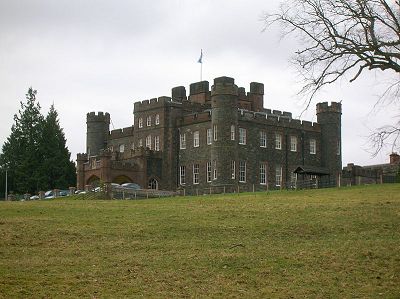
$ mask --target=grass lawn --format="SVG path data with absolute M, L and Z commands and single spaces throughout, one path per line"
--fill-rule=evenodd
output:
M 279 192 L 217 196 L 187 197 L 130 201 L 88 201 L 65 199 L 46 201 L 0 202 L 0 298 L 90 298 L 153 297 L 172 298 L 176 297 L 317 298 L 400 298 L 400 184 L 334 189 Z

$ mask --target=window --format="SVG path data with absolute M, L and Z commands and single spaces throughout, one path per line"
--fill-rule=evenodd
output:
M 207 130 L 207 145 L 211 145 L 212 143 L 212 129 L 210 128 L 208 129 Z
M 147 126 L 151 126 L 151 116 L 147 116 L 146 121 Z
M 235 179 L 235 170 L 236 172 L 235 167 L 236 169 L 235 164 L 235 160 L 231 160 L 231 179 Z
M 337 144 L 337 149 L 336 154 L 339 155 L 341 154 L 341 149 L 340 142 L 338 139 Z
M 154 139 L 154 147 L 155 151 L 159 151 L 160 149 L 160 140 L 159 136 L 155 136 Z
M 239 182 L 246 182 L 246 162 L 244 161 L 239 161 Z
M 217 134 L 218 136 L 217 131 L 217 125 L 214 125 L 213 128 L 214 141 L 217 141 Z
M 194 164 L 193 167 L 193 184 L 199 184 L 199 164 Z
M 195 147 L 199 147 L 199 131 L 195 131 L 193 135 L 193 146 Z
M 184 133 L 182 134 L 180 134 L 180 149 L 186 149 L 186 134 Z
M 185 166 L 180 166 L 180 183 L 181 185 L 185 185 Z
M 231 140 L 235 140 L 235 125 L 231 125 L 231 129 L 230 134 L 231 138 L 230 136 Z
M 135 146 L 133 141 L 131 144 L 131 150 L 134 150 Z
M 282 169 L 280 165 L 276 165 L 275 174 L 276 186 L 279 187 L 281 186 L 282 178 Z
M 267 146 L 267 133 L 264 131 L 260 131 L 260 147 L 266 148 Z
M 246 145 L 246 129 L 242 128 L 239 128 L 239 144 L 244 145 Z
M 275 135 L 275 148 L 277 149 L 281 149 L 282 147 L 282 135 L 278 133 L 276 134 Z
M 143 126 L 143 119 L 141 118 L 139 118 L 138 123 L 139 128 L 142 128 Z
M 139 143 L 138 141 L 139 147 L 141 147 L 143 146 L 143 142 L 142 139 L 139 139 Z
M 151 149 L 151 135 L 148 135 L 146 138 L 146 147 L 150 149 Z
M 154 179 L 150 179 L 148 185 L 148 187 L 149 189 L 158 190 L 158 182 L 157 180 L 153 178 Z
M 310 154 L 316 154 L 316 140 L 314 139 L 310 139 Z
M 160 123 L 160 118 L 159 114 L 156 114 L 155 119 L 155 125 L 159 125 Z
M 297 150 L 297 137 L 295 136 L 290 136 L 290 149 L 292 152 L 296 152 Z
M 216 160 L 214 160 L 214 164 L 213 175 L 213 179 L 216 180 L 217 178 L 217 164 Z
M 120 144 L 119 147 L 119 152 L 122 153 L 124 152 L 125 145 L 124 144 Z
M 260 164 L 260 175 L 259 177 L 261 186 L 262 185 L 266 185 L 267 183 L 267 164 L 263 162 L 261 163 Z
M 207 170 L 206 168 L 207 176 L 207 182 L 211 182 L 212 178 L 212 170 L 211 161 L 207 162 Z

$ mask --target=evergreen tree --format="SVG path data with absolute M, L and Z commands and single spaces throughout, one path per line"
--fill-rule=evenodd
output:
M 40 106 L 36 99 L 37 91 L 29 88 L 26 98 L 26 102 L 21 101 L 21 108 L 18 113 L 14 117 L 14 123 L 11 129 L 11 134 L 3 145 L 0 157 L 0 166 L 3 170 L 8 169 L 8 190 L 19 194 L 27 192 L 32 194 L 40 190 L 47 190 L 55 188 L 65 188 L 75 185 L 76 180 L 75 165 L 70 159 L 70 153 L 67 148 L 65 136 L 62 129 L 59 124 L 58 114 L 53 105 L 45 119 L 40 111 Z M 1 177 L 2 181 L 5 181 L 5 174 L 2 170 Z M 1 188 L 4 193 L 5 186 Z
M 42 189 L 48 189 L 59 188 L 64 189 L 76 184 L 75 164 L 70 159 L 70 153 L 66 145 L 66 141 L 64 133 L 59 123 L 58 114 L 53 105 L 52 104 L 44 122 L 42 137 L 40 143 L 40 155 L 42 156 L 43 162 L 40 169 L 40 181 L 43 187 Z
M 2 153 L 0 157 L 0 162 L 3 169 L 8 168 L 9 186 L 8 190 L 20 193 L 29 192 L 31 193 L 37 190 L 39 186 L 38 175 L 38 171 L 41 161 L 39 154 L 39 141 L 41 137 L 43 125 L 43 117 L 40 112 L 40 105 L 36 101 L 36 97 L 37 91 L 29 88 L 26 98 L 26 102 L 20 101 L 21 108 L 18 113 L 14 115 L 14 123 L 11 129 L 11 133 L 2 147 Z

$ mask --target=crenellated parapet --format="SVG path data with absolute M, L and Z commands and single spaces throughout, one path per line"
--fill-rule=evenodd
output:
M 320 103 L 317 103 L 316 108 L 316 112 L 317 114 L 322 113 L 332 112 L 333 113 L 342 113 L 342 107 L 341 103 L 335 102 L 331 102 L 331 105 L 328 104 L 328 102 L 324 102 Z
M 110 133 L 109 138 L 111 139 L 115 139 L 127 137 L 133 136 L 134 132 L 134 126 L 129 126 L 131 127 L 127 127 L 120 129 L 112 130 Z
M 319 123 L 307 121 L 302 121 L 298 119 L 294 119 L 291 117 L 291 113 L 286 112 L 274 113 L 263 113 L 247 111 L 242 111 L 242 110 L 238 112 L 239 116 L 239 121 L 255 121 L 258 123 L 268 126 L 277 126 L 289 128 L 309 131 L 320 132 L 321 128 Z
M 150 99 L 150 100 L 139 101 L 134 103 L 134 113 L 139 112 L 146 111 L 148 110 L 161 108 L 171 103 L 172 101 L 171 97 L 162 96 L 162 97 Z
M 237 96 L 238 94 L 238 89 L 237 85 L 234 84 L 234 79 L 229 77 L 223 76 L 224 77 L 219 77 L 214 79 L 214 84 L 211 88 L 211 96 L 222 95 L 232 95 Z
M 88 161 L 88 155 L 85 153 L 78 153 L 77 156 L 77 160 L 78 164 L 80 162 L 84 162 Z
M 107 113 L 99 112 L 97 114 L 94 112 L 90 112 L 88 113 L 87 114 L 87 122 L 104 122 L 109 124 L 110 122 L 110 114 L 106 112 Z

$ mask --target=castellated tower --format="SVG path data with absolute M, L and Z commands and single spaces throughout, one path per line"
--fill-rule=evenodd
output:
M 341 118 L 342 110 L 341 103 L 333 102 L 329 106 L 327 102 L 323 102 L 316 105 L 317 122 L 321 125 L 321 166 L 328 168 L 331 175 L 335 175 L 335 178 L 330 178 L 331 180 L 335 179 L 337 180 L 342 168 L 341 136 Z
M 86 152 L 88 156 L 99 155 L 100 151 L 106 147 L 109 133 L 110 117 L 109 113 L 98 112 L 97 116 L 94 111 L 87 114 L 87 131 L 86 148 Z
M 214 84 L 211 89 L 211 106 L 212 110 L 211 125 L 213 132 L 213 142 L 211 148 L 211 154 L 212 168 L 216 167 L 217 171 L 217 179 L 213 180 L 213 185 L 229 185 L 234 183 L 231 177 L 231 161 L 237 161 L 238 159 L 237 140 L 231 140 L 231 125 L 235 132 L 235 136 L 237 136 L 238 112 L 238 87 L 234 83 L 234 79 L 227 77 L 214 78 Z

